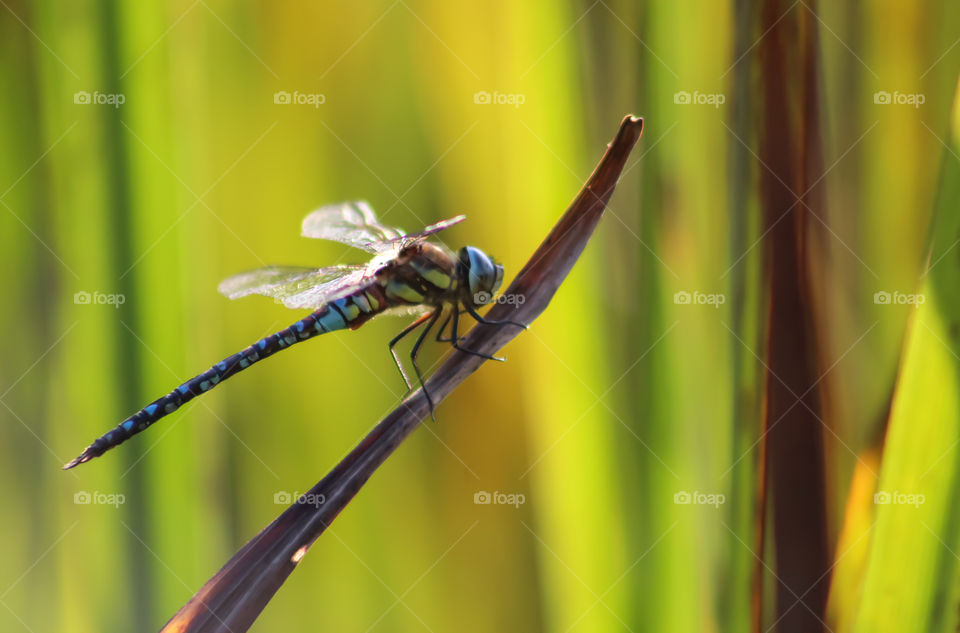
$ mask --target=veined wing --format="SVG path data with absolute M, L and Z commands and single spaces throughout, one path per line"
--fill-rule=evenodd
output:
M 370 206 L 365 201 L 352 201 L 324 206 L 308 215 L 302 222 L 302 236 L 336 241 L 376 254 L 384 253 L 395 248 L 394 241 L 405 236 L 400 229 L 387 227 L 380 224 Z
M 379 268 L 379 264 L 373 262 L 365 265 L 343 265 L 320 268 L 270 266 L 238 274 L 225 279 L 218 287 L 219 292 L 232 300 L 253 294 L 258 294 L 271 297 L 289 308 L 315 310 L 328 302 L 347 295 L 368 283 Z
M 401 229 L 388 227 L 381 224 L 368 204 L 362 201 L 354 201 L 325 206 L 313 212 L 304 219 L 302 226 L 302 235 L 307 237 L 332 240 L 359 248 L 378 255 L 399 251 L 404 247 L 426 238 L 464 220 L 465 216 L 461 215 L 428 226 L 420 232 L 406 235 Z
M 467 217 L 464 215 L 460 215 L 429 225 L 419 232 L 407 235 L 391 240 L 391 242 L 399 250 L 406 246 L 425 239 L 432 235 L 461 222 Z

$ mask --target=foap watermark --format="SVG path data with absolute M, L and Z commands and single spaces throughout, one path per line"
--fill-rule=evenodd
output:
M 484 291 L 480 291 L 473 295 L 474 304 L 479 305 L 498 304 L 511 305 L 515 307 L 519 307 L 525 303 L 525 295 L 521 294 L 507 294 L 491 295 L 491 293 Z
M 874 304 L 881 305 L 911 305 L 917 308 L 925 302 L 925 295 L 921 293 L 912 294 L 904 293 L 897 291 L 890 292 L 886 291 L 879 291 L 874 293 L 873 298 Z
M 125 495 L 118 493 L 105 493 L 98 491 L 89 492 L 81 490 L 74 494 L 73 500 L 76 505 L 110 505 L 116 508 L 125 503 Z
M 317 493 L 303 493 L 283 491 L 279 491 L 274 494 L 274 503 L 280 505 L 290 505 L 294 503 L 301 505 L 309 505 L 314 507 L 318 507 L 324 504 L 326 500 L 325 495 Z
M 525 503 L 525 495 L 518 493 L 506 493 L 495 491 L 491 493 L 486 491 L 479 491 L 474 494 L 474 504 L 479 505 L 510 505 L 517 508 Z
M 96 291 L 92 292 L 84 291 L 79 291 L 73 294 L 74 303 L 77 305 L 109 305 L 118 308 L 125 303 L 125 295 L 121 294 L 109 294 Z
M 482 105 L 511 105 L 518 108 L 525 103 L 525 95 L 517 93 L 502 93 L 498 91 L 491 92 L 483 90 L 474 93 L 473 98 L 475 104 Z
M 906 93 L 898 91 L 891 92 L 885 91 L 876 91 L 873 96 L 874 103 L 878 105 L 909 105 L 918 108 L 925 103 L 926 99 L 925 94 L 921 93 Z
M 697 491 L 690 492 L 688 491 L 679 491 L 674 494 L 674 504 L 679 505 L 710 505 L 716 508 L 725 503 L 725 495 L 718 493 L 705 493 Z
M 299 91 L 287 92 L 289 91 L 276 91 L 273 96 L 274 103 L 278 105 L 309 105 L 318 108 L 325 103 L 326 99 L 324 94 L 320 93 L 303 93 Z
M 674 94 L 674 103 L 680 105 L 709 105 L 718 108 L 726 102 L 726 98 L 724 93 L 704 93 L 696 90 L 691 93 L 687 91 L 679 91 Z
M 674 294 L 674 303 L 678 305 L 707 305 L 717 308 L 725 303 L 725 295 L 721 293 L 705 293 L 697 291 L 690 292 L 688 291 L 679 291 Z
M 126 99 L 125 95 L 121 93 L 104 93 L 96 90 L 92 93 L 85 91 L 78 91 L 73 96 L 74 103 L 78 105 L 109 105 L 118 108 L 125 103 Z
M 881 491 L 874 494 L 874 503 L 877 505 L 909 505 L 916 508 L 925 503 L 925 495 L 918 493 L 906 493 L 898 491 Z

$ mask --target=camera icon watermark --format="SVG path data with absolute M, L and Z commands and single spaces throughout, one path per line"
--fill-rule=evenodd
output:
M 121 294 L 109 294 L 96 291 L 92 292 L 84 291 L 79 291 L 73 294 L 74 305 L 109 305 L 118 308 L 125 303 L 125 295 Z
M 524 504 L 526 500 L 524 495 L 520 493 L 504 493 L 497 491 L 491 493 L 483 490 L 475 492 L 473 499 L 475 505 L 510 505 L 516 508 Z
M 874 503 L 877 505 L 909 505 L 916 508 L 925 503 L 925 495 L 917 493 L 905 493 L 898 491 L 887 491 L 881 490 L 874 494 Z
M 474 103 L 478 105 L 511 105 L 517 108 L 524 104 L 526 99 L 524 94 L 516 93 L 501 93 L 498 91 L 491 92 L 484 90 L 474 93 L 473 98 Z
M 725 303 L 726 299 L 725 295 L 721 293 L 705 293 L 698 291 L 688 292 L 690 291 L 679 291 L 674 294 L 673 302 L 677 305 L 703 305 L 712 306 L 718 308 Z
M 673 94 L 674 103 L 678 105 L 709 105 L 718 108 L 726 102 L 726 97 L 724 93 L 704 93 L 696 90 L 692 92 L 686 91 L 679 91 Z
M 102 93 L 98 91 L 91 93 L 87 91 L 79 91 L 73 94 L 73 103 L 79 105 L 109 105 L 118 108 L 125 103 L 126 99 L 125 95 L 121 93 Z
M 910 105 L 918 109 L 922 105 L 927 101 L 924 93 L 905 93 L 898 91 L 891 92 L 885 91 L 876 91 L 873 96 L 873 103 L 879 105 Z
M 273 494 L 274 503 L 278 505 L 290 505 L 294 503 L 301 505 L 306 505 L 318 507 L 324 504 L 326 500 L 325 495 L 311 492 L 303 493 L 283 491 L 278 491 Z
M 318 108 L 325 103 L 326 99 L 324 94 L 320 93 L 302 93 L 298 91 L 291 92 L 287 91 L 276 91 L 273 96 L 274 103 L 278 105 L 307 105 Z
M 725 503 L 726 499 L 725 495 L 718 493 L 704 493 L 697 491 L 690 492 L 688 491 L 679 491 L 674 494 L 673 501 L 675 505 L 709 505 L 717 508 Z
M 79 505 L 110 505 L 116 508 L 125 503 L 125 495 L 118 493 L 105 493 L 98 491 L 91 492 L 82 490 L 75 493 L 73 497 L 74 504 Z
M 890 292 L 886 291 L 879 291 L 874 293 L 873 298 L 874 305 L 911 305 L 917 308 L 925 302 L 925 295 L 921 293 L 912 294 L 904 293 L 897 291 Z
M 475 305 L 501 304 L 506 305 L 510 305 L 518 307 L 524 304 L 526 299 L 524 294 L 506 294 L 494 295 L 485 291 L 481 291 L 474 294 L 473 299 Z

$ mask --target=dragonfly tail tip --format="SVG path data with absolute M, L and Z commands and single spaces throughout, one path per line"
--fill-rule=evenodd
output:
M 73 468 L 77 466 L 90 460 L 93 457 L 85 450 L 81 455 L 75 458 L 69 462 L 65 464 L 62 468 L 64 470 L 68 470 Z

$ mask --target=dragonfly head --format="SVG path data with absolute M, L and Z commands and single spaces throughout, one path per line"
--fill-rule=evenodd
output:
M 463 300 L 473 306 L 483 305 L 489 303 L 502 283 L 504 271 L 503 266 L 497 263 L 485 253 L 476 247 L 466 246 L 459 250 L 457 271 L 459 278 L 459 283 L 464 295 Z

